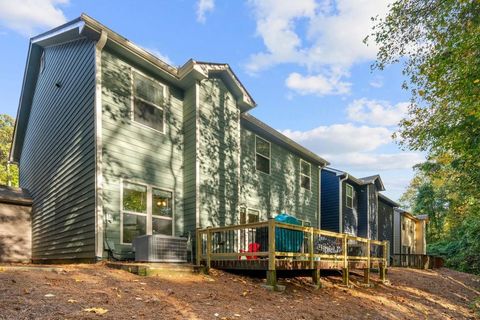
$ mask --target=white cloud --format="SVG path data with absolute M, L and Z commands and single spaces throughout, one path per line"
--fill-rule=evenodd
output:
M 252 55 L 246 67 L 248 72 L 255 73 L 277 64 L 291 63 L 306 67 L 310 74 L 315 73 L 324 78 L 335 70 L 344 70 L 342 77 L 348 77 L 348 70 L 354 64 L 375 59 L 377 49 L 374 43 L 368 46 L 363 43 L 363 39 L 370 33 L 373 25 L 370 17 L 378 15 L 382 16 L 386 14 L 388 5 L 391 0 L 319 0 L 299 0 L 295 1 L 285 0 L 249 0 L 256 20 L 256 31 L 258 36 L 262 38 L 266 50 Z M 297 28 L 301 23 L 305 25 L 305 28 Z M 298 30 L 306 30 L 303 35 Z
M 303 95 L 314 94 L 321 96 L 326 95 L 339 95 L 346 94 L 350 92 L 351 83 L 340 80 L 341 76 L 337 75 L 325 76 L 321 74 L 304 76 L 298 73 L 291 73 L 288 77 L 285 82 L 287 87 Z
M 394 126 L 398 124 L 401 119 L 407 116 L 409 102 L 403 102 L 392 105 L 386 101 L 371 100 L 364 98 L 352 101 L 347 108 L 347 115 L 349 120 L 376 125 L 387 126 Z
M 161 60 L 166 63 L 172 66 L 174 65 L 173 61 L 169 58 L 169 56 L 163 54 L 158 50 L 154 48 L 150 48 L 142 46 L 143 49 L 154 55 Z
M 356 126 L 347 122 L 347 124 L 336 124 L 328 126 L 322 126 L 306 131 L 300 131 L 284 130 L 282 133 L 320 155 L 329 155 L 342 154 L 354 152 L 362 152 L 373 151 L 381 146 L 391 142 L 391 136 L 392 132 L 386 128 L 382 127 Z
M 215 4 L 214 0 L 198 0 L 197 5 L 197 12 L 196 10 L 197 17 L 197 21 L 201 23 L 205 23 L 206 21 L 206 13 L 211 12 L 215 9 Z
M 383 84 L 383 79 L 380 77 L 376 77 L 376 78 L 369 82 L 370 86 L 371 86 L 375 88 L 379 88 L 383 87 L 384 83 Z
M 66 22 L 66 18 L 59 6 L 68 4 L 70 0 L 24 0 L 20 1 L 4 0 L 0 0 L 0 24 L 8 28 L 16 31 L 24 35 L 30 36 L 34 34 L 62 24 Z

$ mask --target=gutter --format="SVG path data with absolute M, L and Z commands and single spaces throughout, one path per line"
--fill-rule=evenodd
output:
M 343 233 L 343 226 L 342 222 L 343 218 L 343 195 L 342 197 L 343 192 L 342 183 L 349 178 L 349 174 L 347 173 L 345 173 L 345 177 L 341 178 L 339 182 L 339 233 Z

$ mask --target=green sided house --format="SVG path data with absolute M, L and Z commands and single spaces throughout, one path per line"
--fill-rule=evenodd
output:
M 328 162 L 289 139 L 249 114 L 256 103 L 227 64 L 209 63 L 190 60 L 178 68 L 169 65 L 86 15 L 32 39 L 30 43 L 10 160 L 20 165 L 20 186 L 28 190 L 33 200 L 32 217 L 32 259 L 37 262 L 74 261 L 95 261 L 109 257 L 132 258 L 132 242 L 146 235 L 162 235 L 165 247 L 170 254 L 194 229 L 266 220 L 277 213 L 285 212 L 295 216 L 308 225 L 320 227 L 320 171 Z

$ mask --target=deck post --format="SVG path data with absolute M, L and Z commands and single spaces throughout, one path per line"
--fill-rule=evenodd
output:
M 207 273 L 208 271 L 211 267 L 211 254 L 212 240 L 212 236 L 210 228 L 211 227 L 207 228 L 207 235 L 206 254 L 206 269 Z
M 271 286 L 276 287 L 277 283 L 276 270 L 275 253 L 276 249 L 275 240 L 275 219 L 269 219 L 268 222 L 268 260 L 267 281 L 267 285 Z
M 365 269 L 364 270 L 364 284 L 369 285 L 370 283 L 370 277 L 371 259 L 371 243 L 369 238 L 367 241 L 367 265 Z
M 383 257 L 382 262 L 380 266 L 380 279 L 383 283 L 384 282 L 386 281 L 386 277 L 387 259 L 387 249 L 388 241 L 383 241 Z
M 309 244 L 309 251 L 310 265 L 310 269 L 314 269 L 314 253 L 315 255 L 314 248 L 314 238 L 313 227 L 309 228 L 309 238 L 308 236 Z
M 312 279 L 313 285 L 320 287 L 321 287 L 321 280 L 320 282 L 321 275 L 320 268 L 318 267 L 312 270 Z
M 345 286 L 349 286 L 349 273 L 348 254 L 348 235 L 346 234 L 344 234 L 343 239 L 343 244 L 342 242 L 343 248 L 343 268 L 342 272 L 343 276 L 343 283 Z

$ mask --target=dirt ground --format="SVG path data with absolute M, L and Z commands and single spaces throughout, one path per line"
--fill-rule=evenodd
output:
M 123 271 L 110 269 L 101 264 L 93 265 L 74 265 L 60 266 L 57 271 L 34 270 L 26 271 L 12 270 L 0 267 L 0 319 L 217 319 L 329 319 L 333 318 L 350 319 L 471 319 L 480 318 L 480 278 L 446 269 L 422 270 L 391 268 L 388 274 L 391 285 L 379 284 L 377 275 L 373 275 L 375 288 L 365 288 L 355 285 L 349 289 L 342 287 L 340 274 L 334 272 L 322 278 L 323 288 L 316 290 L 310 285 L 310 278 L 300 277 L 289 279 L 280 279 L 286 286 L 285 292 L 271 292 L 262 287 L 264 280 L 212 270 L 210 276 L 185 273 L 167 274 L 154 277 L 141 277 Z M 360 273 L 351 276 L 353 284 L 361 281 Z

